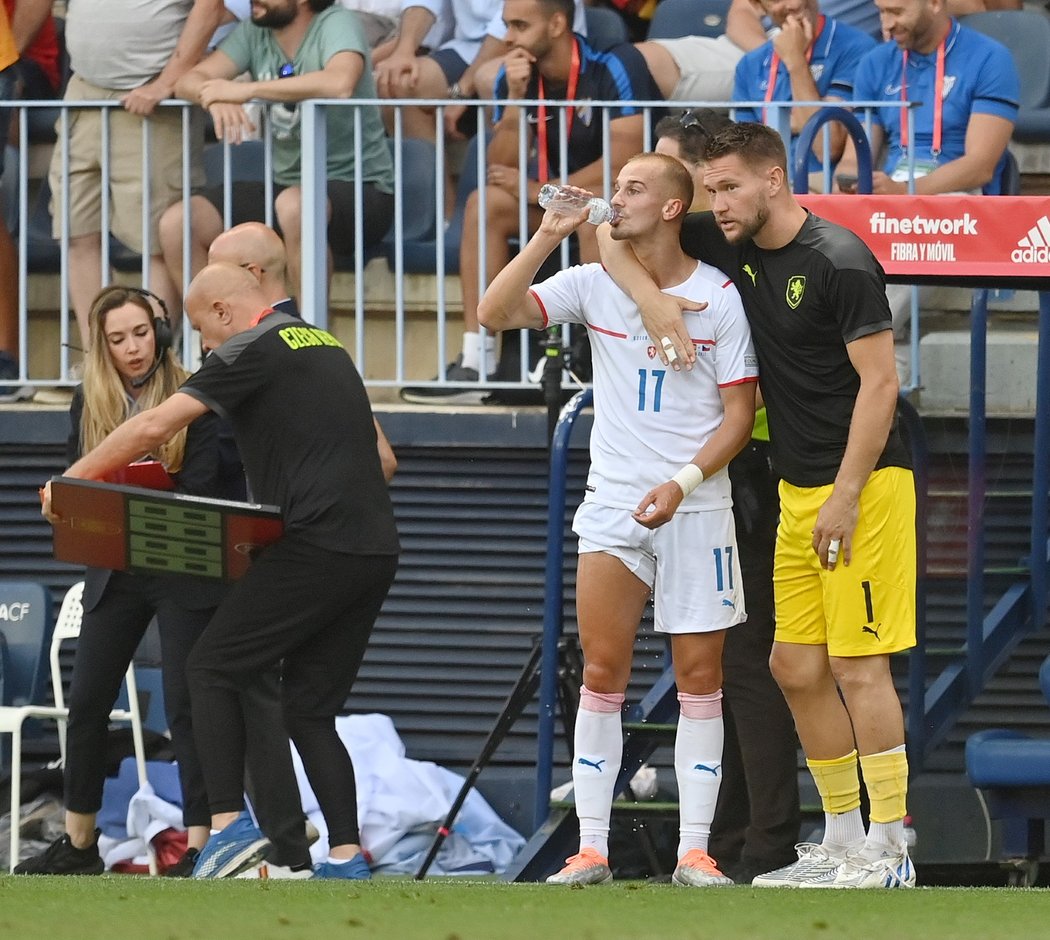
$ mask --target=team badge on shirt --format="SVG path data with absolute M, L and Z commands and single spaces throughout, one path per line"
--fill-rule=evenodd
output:
M 791 309 L 797 309 L 803 298 L 805 290 L 806 278 L 804 275 L 796 275 L 788 279 L 786 291 L 786 300 Z

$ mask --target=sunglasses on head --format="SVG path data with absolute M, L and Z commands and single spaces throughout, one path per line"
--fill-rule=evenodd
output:
M 678 122 L 681 127 L 686 129 L 695 127 L 706 137 L 711 137 L 710 133 L 694 111 L 690 110 L 685 110 L 679 117 Z

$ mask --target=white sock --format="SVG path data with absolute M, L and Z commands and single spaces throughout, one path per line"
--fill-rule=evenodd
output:
M 906 845 L 903 818 L 889 822 L 883 823 L 870 822 L 863 855 L 874 859 L 887 854 L 887 850 L 894 852 L 900 852 Z
M 836 856 L 843 856 L 847 850 L 856 847 L 863 843 L 865 836 L 862 816 L 859 807 L 845 813 L 837 814 L 825 813 L 825 831 L 822 844 L 830 853 Z
M 464 332 L 462 342 L 462 366 L 479 371 L 481 340 L 479 332 Z M 484 339 L 484 345 L 486 361 L 485 367 L 489 375 L 494 374 L 496 367 L 496 353 L 495 336 L 487 333 Z
M 326 860 L 327 863 L 333 865 L 340 865 L 347 864 L 353 860 L 351 857 L 350 859 L 344 858 L 334 858 L 329 855 Z
M 621 715 L 623 695 L 594 693 L 583 687 L 574 732 L 574 756 L 572 770 L 576 808 L 580 826 L 580 849 L 592 848 L 607 859 L 611 809 L 616 779 L 621 765 L 623 741 Z
M 721 780 L 724 731 L 721 709 L 721 691 L 707 696 L 679 696 L 683 710 L 679 717 L 675 745 L 675 769 L 679 790 L 680 812 L 680 839 L 678 849 L 679 860 L 693 848 L 707 851 L 714 812 Z M 686 711 L 696 714 L 704 714 L 709 717 L 688 717 Z

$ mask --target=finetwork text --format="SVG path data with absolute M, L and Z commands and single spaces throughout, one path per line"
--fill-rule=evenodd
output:
M 870 216 L 870 226 L 872 234 L 935 235 L 961 235 L 974 236 L 978 235 L 977 219 L 966 212 L 962 217 L 952 218 L 927 218 L 916 215 L 912 217 L 892 217 L 883 212 L 876 212 Z

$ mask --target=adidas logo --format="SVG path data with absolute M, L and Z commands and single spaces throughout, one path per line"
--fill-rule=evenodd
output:
M 1045 263 L 1050 262 L 1050 218 L 1045 214 L 1018 242 L 1018 246 L 1011 254 L 1011 260 L 1016 263 Z

